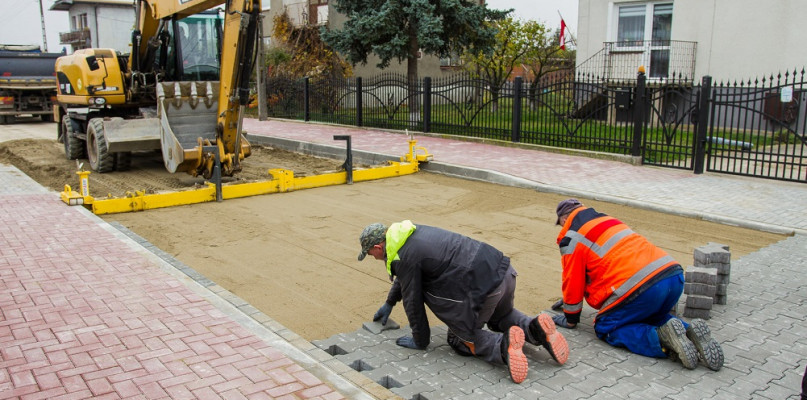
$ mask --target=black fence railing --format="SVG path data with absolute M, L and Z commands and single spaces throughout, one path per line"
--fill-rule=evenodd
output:
M 462 75 L 437 79 L 426 78 L 410 83 L 401 75 L 386 74 L 368 79 L 300 80 L 270 79 L 267 85 L 268 116 L 391 129 L 420 131 L 619 154 L 637 157 L 645 164 L 692 170 L 696 173 L 712 171 L 794 181 L 807 183 L 807 143 L 805 139 L 807 94 L 805 71 L 739 84 L 712 83 L 709 76 L 696 85 L 690 78 L 673 76 L 659 82 L 640 74 L 630 80 L 609 80 L 586 74 L 561 74 L 538 81 L 527 81 L 517 78 L 502 85 L 493 85 L 487 81 Z
M 652 82 L 670 79 L 693 81 L 697 48 L 697 42 L 666 40 L 650 40 L 643 41 L 605 42 L 603 48 L 576 67 L 577 72 L 585 76 L 595 76 L 607 81 L 636 79 L 636 70 L 640 65 L 646 68 L 646 77 Z

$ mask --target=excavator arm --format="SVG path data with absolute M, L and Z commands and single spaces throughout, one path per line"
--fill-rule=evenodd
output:
M 244 108 L 248 104 L 249 86 L 258 38 L 259 15 L 261 8 L 260 0 L 138 0 L 136 4 L 137 28 L 133 33 L 133 50 L 128 62 L 129 78 L 132 82 L 145 81 L 141 76 L 152 76 L 156 61 L 160 56 L 159 51 L 166 52 L 166 40 L 169 23 L 194 15 L 221 4 L 225 5 L 223 26 L 219 52 L 219 80 L 200 82 L 166 82 L 157 77 L 158 112 L 161 116 L 161 136 L 163 155 L 166 167 L 171 172 L 185 171 L 194 175 L 201 174 L 209 179 L 218 158 L 223 176 L 240 171 L 240 161 L 251 154 L 249 144 L 242 138 L 241 127 Z

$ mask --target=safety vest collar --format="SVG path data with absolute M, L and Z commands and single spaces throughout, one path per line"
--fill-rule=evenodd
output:
M 409 236 L 415 231 L 416 227 L 409 219 L 401 222 L 391 224 L 386 233 L 386 242 L 385 246 L 386 256 L 386 266 L 389 276 L 392 277 L 391 265 L 393 261 L 399 260 L 398 251 L 406 242 Z

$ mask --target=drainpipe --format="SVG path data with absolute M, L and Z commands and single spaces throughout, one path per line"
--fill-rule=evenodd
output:
M 99 37 L 98 39 L 99 34 L 98 25 L 98 7 L 97 3 L 94 7 L 94 12 L 95 32 L 95 44 L 94 48 L 100 48 Z

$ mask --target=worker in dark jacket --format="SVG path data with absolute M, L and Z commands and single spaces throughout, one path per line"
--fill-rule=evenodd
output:
M 553 318 L 558 326 L 573 329 L 579 321 L 584 299 L 591 307 L 598 310 L 594 326 L 597 336 L 612 345 L 626 348 L 635 353 L 656 358 L 676 357 L 687 368 L 692 369 L 697 366 L 699 358 L 712 370 L 719 370 L 723 364 L 723 353 L 719 344 L 711 337 L 708 325 L 700 318 L 688 323 L 670 314 L 682 293 L 684 285 L 683 269 L 669 254 L 654 245 L 619 220 L 584 206 L 577 199 L 567 199 L 558 204 L 556 212 L 561 230 L 557 238 L 563 267 L 562 304 L 557 304 L 558 309 L 562 308 L 564 313 Z
M 494 364 L 507 364 L 513 382 L 520 383 L 527 377 L 528 364 L 522 348 L 525 341 L 545 347 L 560 365 L 568 360 L 568 346 L 566 340 L 557 330 L 550 316 L 544 313 L 532 319 L 513 307 L 516 272 L 510 264 L 510 259 L 488 244 L 439 228 L 414 224 L 409 220 L 387 226 L 379 223 L 368 225 L 360 235 L 361 251 L 357 259 L 363 260 L 367 254 L 385 262 L 387 272 L 393 283 L 385 302 L 373 317 L 385 325 L 393 306 L 402 300 L 413 335 L 399 338 L 396 343 L 401 346 L 414 349 L 425 349 L 430 342 L 430 330 L 425 305 L 448 327 L 448 343 L 457 352 L 464 355 L 474 355 Z M 486 323 L 491 331 L 482 329 Z

